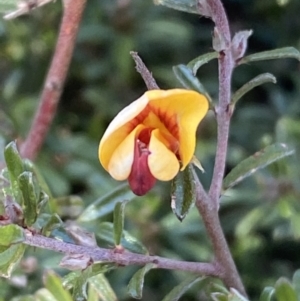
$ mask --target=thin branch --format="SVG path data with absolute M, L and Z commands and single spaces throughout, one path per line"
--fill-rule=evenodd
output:
M 197 176 L 196 178 L 197 196 L 196 206 L 203 219 L 207 232 L 212 242 L 216 261 L 221 266 L 223 273 L 220 277 L 228 288 L 232 287 L 236 289 L 242 294 L 246 296 L 245 290 L 235 265 L 220 223 L 218 214 L 219 202 L 224 174 L 225 169 L 231 113 L 229 107 L 231 96 L 231 80 L 234 64 L 230 47 L 231 41 L 231 36 L 227 17 L 221 0 L 206 0 L 209 6 L 212 18 L 225 43 L 225 48 L 220 52 L 219 59 L 219 103 L 215 109 L 218 128 L 216 156 L 212 180 L 209 192 L 207 196 Z
M 152 90 L 159 89 L 159 87 L 156 82 L 152 75 L 152 74 L 145 65 L 142 60 L 139 56 L 137 52 L 135 52 L 131 51 L 130 53 L 135 62 L 136 66 L 136 70 L 140 73 L 148 89 L 148 90 Z
M 119 265 L 127 266 L 128 265 L 144 265 L 148 263 L 154 263 L 157 268 L 188 271 L 208 276 L 219 277 L 221 272 L 217 264 L 213 263 L 209 263 L 189 262 L 174 260 L 157 256 L 152 256 L 133 253 L 125 251 L 121 253 L 111 249 L 107 249 L 96 247 L 81 246 L 67 243 L 43 236 L 37 234 L 33 234 L 29 231 L 25 231 L 25 240 L 23 243 L 30 246 L 46 249 L 70 255 L 89 255 L 94 262 L 100 261 L 105 262 L 113 262 Z
M 221 273 L 220 277 L 228 288 L 232 287 L 237 289 L 241 293 L 246 296 L 245 290 L 240 278 L 234 262 L 225 237 L 220 222 L 217 210 L 211 205 L 211 201 L 210 197 L 206 194 L 198 177 L 195 178 L 196 184 L 196 189 L 197 195 L 196 206 L 203 219 L 208 235 L 210 238 L 213 246 L 216 262 L 219 264 Z
M 63 16 L 55 51 L 46 79 L 44 85 L 40 100 L 40 103 L 36 113 L 28 135 L 26 139 L 20 148 L 21 156 L 33 160 L 35 159 L 45 139 L 52 121 L 56 112 L 56 109 L 61 95 L 72 56 L 77 34 L 83 11 L 85 6 L 86 0 L 74 0 L 72 1 L 65 1 Z
M 213 19 L 219 31 L 224 38 L 227 45 L 227 48 L 223 50 L 219 57 L 219 103 L 215 110 L 216 114 L 218 127 L 217 144 L 216 156 L 214 170 L 209 194 L 216 208 L 219 208 L 219 197 L 221 193 L 222 182 L 224 175 L 227 154 L 230 119 L 231 115 L 229 110 L 229 106 L 231 98 L 231 79 L 234 66 L 234 62 L 232 57 L 231 50 L 229 46 L 231 41 L 231 36 L 227 18 L 222 2 L 219 0 L 207 0 L 211 8 Z

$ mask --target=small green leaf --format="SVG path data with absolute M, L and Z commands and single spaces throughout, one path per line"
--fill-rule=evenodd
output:
M 100 301 L 99 295 L 98 294 L 95 288 L 93 287 L 95 286 L 89 285 L 88 288 L 88 297 L 87 301 Z
M 10 143 L 5 147 L 4 155 L 6 163 L 6 165 L 8 169 L 11 182 L 16 182 L 18 177 L 24 170 L 23 162 L 20 156 L 15 142 L 14 141 Z
M 24 170 L 32 172 L 37 180 L 38 183 L 41 188 L 48 196 L 52 198 L 51 190 L 50 189 L 44 177 L 41 173 L 37 166 L 34 163 L 27 159 L 24 159 L 23 163 L 24 165 Z
M 124 214 L 125 210 L 126 202 L 119 202 L 115 205 L 114 212 L 114 217 L 113 221 L 114 227 L 114 238 L 115 244 L 116 246 L 120 245 L 121 240 L 123 231 L 124 223 Z
M 275 295 L 277 299 L 277 301 L 297 301 L 297 296 L 295 291 L 291 284 L 288 280 L 284 278 L 281 278 L 276 282 L 275 287 Z
M 117 301 L 117 297 L 116 297 L 115 293 L 104 275 L 103 274 L 99 274 L 93 277 L 91 277 L 88 281 L 89 285 L 89 289 L 92 289 L 95 291 L 95 295 L 99 296 L 101 301 Z M 90 299 L 90 290 L 89 290 L 88 301 L 94 301 Z M 99 298 L 95 299 L 94 300 L 99 300 L 97 299 Z
M 292 282 L 296 292 L 299 297 L 300 297 L 300 271 L 299 269 L 294 273 L 293 277 Z
M 130 201 L 136 198 L 137 196 L 133 194 L 128 185 L 128 184 L 118 186 L 114 191 L 110 192 L 102 197 L 98 199 L 85 209 L 78 218 L 78 222 L 86 222 L 90 223 L 90 222 L 100 218 L 112 212 L 116 203 L 125 201 Z
M 127 231 L 123 230 L 123 232 L 121 240 L 121 245 L 126 249 L 134 253 L 147 254 L 148 254 L 148 252 L 145 246 L 139 241 L 127 232 Z M 113 232 L 113 224 L 109 222 L 102 222 L 99 226 L 99 230 L 95 233 L 99 239 L 100 239 L 108 245 L 114 245 Z
M 219 53 L 217 52 L 211 52 L 209 53 L 208 53 L 201 55 L 193 60 L 189 62 L 187 66 L 191 69 L 192 69 L 193 75 L 196 75 L 197 72 L 200 67 L 214 59 L 216 59 L 219 57 Z
M 300 54 L 298 50 L 296 48 L 292 47 L 283 47 L 285 48 L 280 48 L 268 51 L 265 51 L 252 54 L 245 57 L 241 59 L 238 63 L 239 65 L 252 62 L 269 60 L 274 59 L 294 58 L 300 61 Z
M 13 196 L 17 202 L 20 202 L 20 193 L 18 185 L 18 178 L 19 176 L 24 170 L 23 162 L 20 156 L 15 142 L 10 142 L 5 148 L 4 154 L 6 165 L 8 170 L 9 178 L 11 183 L 11 187 Z
M 230 289 L 230 293 L 228 297 L 228 301 L 250 301 L 236 290 L 237 289 L 232 288 Z
M 273 287 L 265 287 L 260 297 L 259 301 L 271 301 L 272 298 L 274 294 L 275 290 Z
M 88 279 L 92 276 L 92 268 L 90 265 L 89 267 L 85 269 L 75 281 L 72 292 L 72 296 L 73 300 L 80 301 L 85 301 L 87 298 L 87 283 Z
M 67 289 L 72 289 L 73 295 L 73 299 L 76 300 L 86 300 L 87 294 L 86 295 L 87 288 L 87 284 L 91 277 L 107 272 L 113 269 L 116 267 L 114 263 L 98 263 L 92 265 L 81 271 L 70 273 L 64 277 L 62 282 L 63 286 Z
M 37 205 L 40 192 L 41 191 L 37 191 L 38 189 L 37 185 L 35 185 L 32 172 L 30 172 L 24 171 L 18 178 L 19 187 L 21 192 L 22 198 L 22 203 L 24 218 L 25 225 L 30 226 L 36 221 L 37 217 Z
M 22 258 L 25 250 L 25 245 L 21 244 L 17 244 L 11 246 L 4 251 L 0 253 L 0 275 L 1 277 L 10 278 L 11 275 L 16 266 Z
M 200 276 L 193 276 L 189 277 L 184 281 L 174 288 L 173 288 L 169 294 L 164 297 L 163 301 L 176 301 L 189 289 L 195 284 L 198 283 L 200 283 L 200 289 L 206 285 L 208 281 L 208 278 Z
M 212 293 L 211 296 L 213 301 L 228 301 L 228 295 L 223 293 L 217 292 L 216 293 Z
M 23 229 L 17 225 L 11 224 L 9 225 L 1 226 L 0 229 L 0 238 L 1 236 L 0 242 L 0 246 L 6 246 L 8 247 L 14 244 L 22 242 L 25 238 Z
M 46 287 L 55 298 L 60 301 L 73 301 L 73 300 L 69 292 L 65 289 L 64 288 L 61 281 L 61 278 L 56 274 L 52 271 L 50 271 L 50 270 L 46 272 L 44 279 L 45 285 Z
M 162 5 L 176 10 L 183 11 L 188 13 L 199 14 L 199 12 L 197 8 L 197 1 L 195 0 L 154 0 L 154 3 L 157 5 Z
M 59 301 L 45 288 L 41 288 L 43 289 L 39 289 L 34 295 L 35 297 L 35 301 Z
M 193 167 L 190 163 L 183 171 L 179 172 L 176 176 L 172 181 L 171 188 L 171 207 L 174 213 L 181 222 L 186 216 L 191 207 L 194 206 L 196 199 L 196 189 L 193 170 Z
M 149 270 L 155 268 L 155 264 L 146 264 L 144 267 L 136 272 L 131 279 L 128 285 L 128 292 L 130 295 L 132 297 L 136 299 L 141 299 L 142 297 L 142 293 L 144 284 L 144 280 L 145 276 Z
M 194 90 L 198 92 L 207 96 L 207 93 L 205 89 L 197 77 L 195 77 L 192 71 L 188 66 L 181 64 L 180 65 L 174 66 L 173 67 L 173 71 L 176 77 L 183 86 L 188 89 Z
M 272 74 L 268 73 L 264 73 L 257 76 L 245 84 L 239 89 L 235 92 L 232 98 L 232 104 L 235 105 L 240 98 L 241 98 L 247 93 L 254 88 L 265 83 L 271 82 L 275 84 L 276 83 L 276 79 Z
M 289 148 L 286 144 L 276 143 L 267 147 L 244 160 L 237 165 L 237 166 L 233 168 L 225 178 L 223 184 L 223 191 L 234 186 L 243 180 L 251 175 L 258 170 L 265 167 L 270 164 L 294 153 L 294 150 Z

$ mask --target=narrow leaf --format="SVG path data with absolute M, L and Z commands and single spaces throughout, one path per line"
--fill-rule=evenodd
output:
M 217 292 L 216 293 L 212 293 L 211 296 L 213 301 L 228 301 L 228 295 L 223 293 Z
M 6 246 L 8 247 L 14 244 L 22 242 L 25 238 L 23 229 L 17 225 L 11 224 L 10 225 L 2 226 L 0 228 L 0 246 Z
M 299 297 L 300 297 L 300 271 L 299 269 L 294 273 L 293 277 L 292 282 L 296 292 Z
M 96 290 L 93 286 L 89 285 L 88 288 L 88 297 L 87 301 L 100 301 L 100 299 Z
M 0 253 L 0 275 L 1 277 L 10 278 L 11 275 L 17 265 L 22 258 L 25 250 L 25 245 L 21 244 L 15 244 L 17 245 L 13 245 L 4 251 Z
M 44 281 L 46 287 L 57 300 L 62 301 L 72 301 L 72 298 L 69 292 L 65 289 L 64 288 L 61 281 L 61 278 L 52 271 L 47 271 L 45 275 Z
M 176 10 L 183 11 L 189 13 L 199 14 L 197 7 L 197 1 L 195 0 L 154 0 L 154 3 L 157 5 L 162 5 Z
M 112 270 L 116 268 L 116 265 L 113 263 L 97 263 L 88 267 L 88 271 L 85 270 L 81 272 L 81 271 L 72 272 L 68 274 L 63 278 L 62 282 L 63 286 L 67 289 L 71 289 L 75 287 L 78 283 L 83 283 L 89 280 L 90 278 L 99 274 L 102 274 Z M 83 278 L 79 281 L 78 278 Z
M 4 155 L 9 174 L 11 181 L 17 181 L 18 176 L 24 171 L 23 163 L 18 151 L 17 147 L 15 142 L 14 141 L 10 143 L 5 147 Z
M 267 147 L 244 160 L 231 170 L 229 174 L 225 178 L 223 184 L 223 189 L 225 190 L 234 186 L 243 180 L 251 175 L 258 170 L 265 167 L 270 164 L 294 153 L 294 150 L 289 148 L 286 144 L 276 143 Z
M 121 240 L 123 231 L 124 223 L 124 214 L 126 203 L 127 202 L 119 202 L 115 205 L 114 214 L 113 224 L 114 226 L 114 238 L 115 244 L 116 246 L 120 245 Z
M 143 244 L 130 234 L 126 231 L 124 230 L 122 235 L 121 242 L 122 247 L 134 253 L 147 254 L 148 252 L 146 248 Z M 96 233 L 97 237 L 110 246 L 114 244 L 113 233 L 113 224 L 108 222 L 104 222 L 100 224 L 99 229 Z
M 260 297 L 259 301 L 271 301 L 272 298 L 274 294 L 275 290 L 273 287 L 265 287 Z
M 13 195 L 16 201 L 20 202 L 20 194 L 18 186 L 18 178 L 20 174 L 24 171 L 24 168 L 22 160 L 20 156 L 15 142 L 10 142 L 6 147 L 4 153 L 5 160 L 8 171 L 10 181 Z
M 144 280 L 145 276 L 149 270 L 155 268 L 155 265 L 153 264 L 147 264 L 141 269 L 137 271 L 131 279 L 128 285 L 128 292 L 131 296 L 132 297 L 136 299 L 141 299 L 142 297 L 142 293 L 144 284 Z
M 216 59 L 219 57 L 219 53 L 217 52 L 211 52 L 209 53 L 208 53 L 201 55 L 190 62 L 189 62 L 187 66 L 191 69 L 192 69 L 193 75 L 196 75 L 197 72 L 200 67 L 214 59 Z
M 90 223 L 90 222 L 100 218 L 112 212 L 116 203 L 125 201 L 130 201 L 136 198 L 136 194 L 135 196 L 126 183 L 125 185 L 121 185 L 111 192 L 98 199 L 85 209 L 82 213 L 78 218 L 78 222 L 86 222 Z
M 191 207 L 194 206 L 196 199 L 196 190 L 194 176 L 193 171 L 193 167 L 190 163 L 183 171 L 179 172 L 176 176 L 172 181 L 171 188 L 171 207 L 174 213 L 181 222 L 186 216 Z
M 35 301 L 58 301 L 46 288 L 43 288 L 39 289 L 35 294 L 34 293 Z
M 228 297 L 228 301 L 250 301 L 236 290 L 237 289 L 232 288 L 230 289 L 230 293 Z
M 235 105 L 239 99 L 243 97 L 243 96 L 254 88 L 265 83 L 266 83 L 270 82 L 275 84 L 276 83 L 276 79 L 272 74 L 268 73 L 264 73 L 257 76 L 245 84 L 239 89 L 235 92 L 232 98 L 232 104 Z
M 30 226 L 36 221 L 37 217 L 37 206 L 39 194 L 41 192 L 37 191 L 37 185 L 34 185 L 33 178 L 33 174 L 30 172 L 25 171 L 18 178 L 19 187 L 21 192 L 22 198 L 22 204 L 24 217 L 25 225 Z
M 180 65 L 174 66 L 173 67 L 173 71 L 176 77 L 183 86 L 188 89 L 194 90 L 198 92 L 207 96 L 207 93 L 205 89 L 199 80 L 194 75 L 192 71 L 188 66 L 181 64 Z
M 295 291 L 291 284 L 288 280 L 284 278 L 281 278 L 276 282 L 275 287 L 275 295 L 277 299 L 277 301 L 297 301 L 297 296 Z
M 92 268 L 91 266 L 87 268 L 79 275 L 80 275 L 75 281 L 72 292 L 72 296 L 73 300 L 80 301 L 85 301 L 87 298 L 87 284 L 88 279 L 92 276 Z
M 198 283 L 200 283 L 201 288 L 208 283 L 208 278 L 200 276 L 193 276 L 188 278 L 180 284 L 174 288 L 173 288 L 169 294 L 164 297 L 163 301 L 176 301 L 189 289 L 195 284 Z
M 101 301 L 117 301 L 117 297 L 116 297 L 115 293 L 104 275 L 103 274 L 99 274 L 89 279 L 88 281 L 90 285 L 90 286 L 100 298 Z M 90 299 L 90 295 L 89 293 L 89 297 Z
M 275 49 L 273 50 L 260 52 L 253 54 L 252 54 L 241 59 L 238 63 L 239 65 L 252 62 L 269 60 L 274 59 L 294 58 L 300 61 L 300 53 L 296 48 L 292 47 L 285 47 L 283 48 Z

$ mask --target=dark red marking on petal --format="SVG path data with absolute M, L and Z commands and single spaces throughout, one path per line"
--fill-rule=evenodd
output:
M 148 157 L 150 153 L 145 143 L 137 139 L 135 142 L 134 159 L 132 166 L 131 172 L 128 178 L 128 181 L 131 189 L 136 195 L 141 196 L 147 193 L 155 184 L 156 180 L 151 173 L 148 164 Z
M 179 138 L 179 131 L 178 122 L 176 114 L 171 115 L 170 113 L 158 107 L 153 106 L 150 104 L 148 105 L 151 110 L 159 119 L 165 126 L 174 137 L 174 138 L 178 140 Z

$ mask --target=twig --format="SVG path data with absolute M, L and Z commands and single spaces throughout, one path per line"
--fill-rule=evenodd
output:
M 64 7 L 64 11 L 61 25 L 55 51 L 45 82 L 40 100 L 39 106 L 37 110 L 27 138 L 21 146 L 20 151 L 22 157 L 34 160 L 38 153 L 44 141 L 55 114 L 56 110 L 62 91 L 72 56 L 77 34 L 83 11 L 85 6 L 86 0 L 74 0 L 72 1 L 66 1 Z
M 217 118 L 218 128 L 217 146 L 216 157 L 212 181 L 209 193 L 216 207 L 218 207 L 219 197 L 221 193 L 221 189 L 225 168 L 228 143 L 228 139 L 230 120 L 230 113 L 228 109 L 231 98 L 231 79 L 234 66 L 234 62 L 232 57 L 231 50 L 229 46 L 231 41 L 231 36 L 227 18 L 224 8 L 220 0 L 207 0 L 212 12 L 213 19 L 217 28 L 223 37 L 227 46 L 219 56 L 219 103 L 215 110 Z
M 130 53 L 136 64 L 136 69 L 141 75 L 149 91 L 150 90 L 159 89 L 159 87 L 156 82 L 152 75 L 152 74 L 145 65 L 139 56 L 137 52 L 131 51 Z
M 220 52 L 219 59 L 219 103 L 215 109 L 218 127 L 216 156 L 212 180 L 208 195 L 207 195 L 197 177 L 195 177 L 197 190 L 197 197 L 196 206 L 202 217 L 207 231 L 212 243 L 216 260 L 223 270 L 223 275 L 220 277 L 228 288 L 232 287 L 236 289 L 242 294 L 246 296 L 244 287 L 237 270 L 227 243 L 221 226 L 218 214 L 219 202 L 224 174 L 226 161 L 230 121 L 231 115 L 229 109 L 228 111 L 231 98 L 231 80 L 234 64 L 230 48 L 231 36 L 227 17 L 223 6 L 221 0 L 206 0 L 209 6 L 213 21 L 218 30 L 225 42 L 225 49 Z
M 93 261 L 113 262 L 117 264 L 126 266 L 129 265 L 144 265 L 148 263 L 154 263 L 157 268 L 188 271 L 208 276 L 219 277 L 221 271 L 216 263 L 209 263 L 189 262 L 174 260 L 157 256 L 152 256 L 133 253 L 125 251 L 121 253 L 111 249 L 107 249 L 96 247 L 89 247 L 76 245 L 67 243 L 43 236 L 26 231 L 24 244 L 36 247 L 55 251 L 70 255 L 81 254 L 90 256 Z
M 196 206 L 203 219 L 205 226 L 212 243 L 214 251 L 215 257 L 216 262 L 219 264 L 221 273 L 220 277 L 226 285 L 227 287 L 231 287 L 235 288 L 244 295 L 246 295 L 245 290 L 240 278 L 227 243 L 220 222 L 217 210 L 211 205 L 212 201 L 210 197 L 206 194 L 198 177 L 196 175 L 195 179 L 196 183 L 196 189 L 197 195 Z

